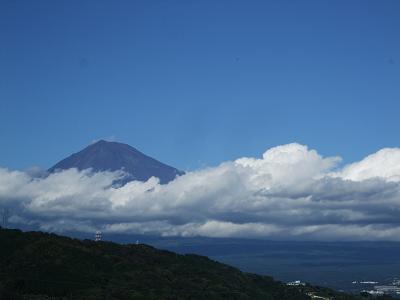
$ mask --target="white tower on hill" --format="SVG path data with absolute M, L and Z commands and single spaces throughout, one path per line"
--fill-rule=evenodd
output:
M 95 241 L 97 242 L 102 240 L 102 232 L 100 231 L 96 231 L 95 236 Z

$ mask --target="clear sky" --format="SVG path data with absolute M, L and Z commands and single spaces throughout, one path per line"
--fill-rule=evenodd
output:
M 345 162 L 357 160 L 381 148 L 400 146 L 400 1 L 214 1 L 25 1 L 1 0 L 0 7 L 0 166 L 21 169 L 34 165 L 46 168 L 97 139 L 106 138 L 128 143 L 147 154 L 181 169 L 189 170 L 244 156 L 258 156 L 270 147 L 297 141 L 316 149 L 323 155 L 341 155 Z

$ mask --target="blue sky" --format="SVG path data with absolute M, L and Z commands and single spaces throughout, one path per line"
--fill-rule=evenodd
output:
M 396 1 L 50 1 L 20 1 L 2 0 L 0 6 L 0 166 L 21 169 L 34 165 L 46 168 L 67 155 L 80 149 L 96 139 L 111 138 L 127 143 L 160 160 L 182 169 L 193 169 L 244 156 L 258 156 L 268 148 L 281 144 L 300 142 L 318 150 L 323 155 L 341 155 L 345 162 L 357 160 L 381 148 L 399 146 L 400 78 L 400 2 Z

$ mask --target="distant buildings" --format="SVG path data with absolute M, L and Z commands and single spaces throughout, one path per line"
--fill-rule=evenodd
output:
M 310 292 L 306 294 L 312 299 L 327 300 L 332 300 L 332 298 L 330 297 L 326 297 L 320 296 L 315 294 L 315 292 Z
M 300 281 L 301 280 L 295 280 L 297 281 L 289 282 L 285 285 L 292 286 L 303 286 L 307 285 L 305 283 Z
M 374 286 L 374 289 L 372 290 L 364 290 L 361 292 L 365 292 L 371 295 L 379 296 L 380 295 L 388 294 L 395 295 L 395 294 L 399 295 L 400 293 L 400 286 L 396 285 L 381 285 L 379 286 Z
M 368 290 L 370 291 L 366 290 L 361 291 L 367 293 L 368 293 L 368 294 L 376 296 L 384 295 L 384 292 L 375 290 Z
M 383 285 L 381 286 L 374 286 L 374 289 L 379 292 L 379 291 L 385 293 L 400 293 L 400 286 L 390 285 Z

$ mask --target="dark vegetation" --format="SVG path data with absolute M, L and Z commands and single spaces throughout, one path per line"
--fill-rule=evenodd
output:
M 368 298 L 338 293 L 329 289 L 313 287 L 308 285 L 304 287 L 289 287 L 271 277 L 244 273 L 237 269 L 211 260 L 204 256 L 192 255 L 179 255 L 168 251 L 164 251 L 145 245 L 124 245 L 108 242 L 96 242 L 88 240 L 81 240 L 40 232 L 23 232 L 18 230 L 0 229 L 0 300 L 24 299 L 97 299 L 144 299 L 148 300 L 157 299 L 241 299 L 300 300 L 311 299 L 308 293 L 333 299 L 353 300 Z

